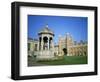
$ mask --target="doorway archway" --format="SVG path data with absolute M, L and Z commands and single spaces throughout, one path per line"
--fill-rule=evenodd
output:
M 63 48 L 64 55 L 67 55 L 67 49 L 65 48 Z

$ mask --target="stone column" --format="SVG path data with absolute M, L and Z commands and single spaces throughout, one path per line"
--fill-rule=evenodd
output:
M 37 48 L 38 52 L 40 48 L 39 49 L 40 45 L 40 39 L 38 42 L 38 50 Z
M 41 45 L 40 36 L 39 39 L 39 50 L 41 50 Z
M 54 50 L 54 46 L 53 39 L 51 41 L 51 49 Z
M 41 50 L 43 50 L 43 37 L 41 37 Z
M 50 46 L 49 41 L 49 36 L 48 39 L 48 51 L 49 49 L 49 44 Z
M 39 37 L 39 41 L 38 46 L 39 44 L 38 48 L 39 46 L 39 52 L 41 49 L 41 37 Z
M 52 37 L 51 44 L 51 48 L 52 54 L 51 52 L 53 58 L 54 56 L 54 44 L 53 39 Z

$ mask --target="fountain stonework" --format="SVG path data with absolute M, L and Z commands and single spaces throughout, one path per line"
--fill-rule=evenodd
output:
M 55 58 L 54 53 L 54 45 L 53 41 L 54 43 L 53 39 L 54 35 L 53 31 L 51 31 L 48 27 L 48 25 L 46 25 L 45 28 L 42 29 L 38 34 L 39 38 L 38 45 L 38 51 L 34 52 L 36 53 L 36 55 L 37 60 L 52 59 Z

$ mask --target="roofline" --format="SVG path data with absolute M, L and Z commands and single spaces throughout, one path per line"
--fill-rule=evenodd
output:
M 50 33 L 38 33 L 38 35 L 45 34 L 49 34 L 55 36 L 54 34 Z

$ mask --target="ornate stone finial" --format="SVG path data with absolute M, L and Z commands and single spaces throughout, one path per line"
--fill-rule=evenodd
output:
M 48 24 L 47 23 L 45 27 L 48 28 Z

